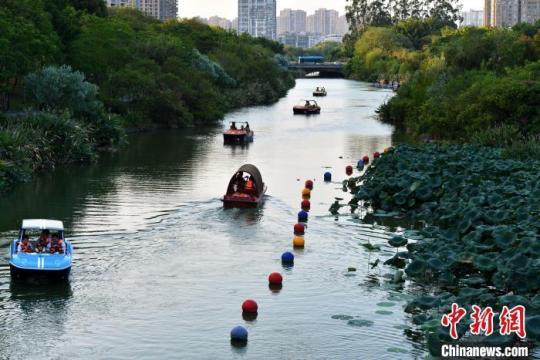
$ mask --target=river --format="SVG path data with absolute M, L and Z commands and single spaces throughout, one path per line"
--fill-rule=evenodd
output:
M 287 96 L 274 105 L 239 110 L 226 116 L 223 128 L 231 121 L 248 121 L 256 134 L 254 143 L 244 147 L 224 146 L 222 136 L 223 127 L 185 131 L 161 131 L 130 136 L 130 145 L 90 166 L 69 166 L 38 177 L 0 198 L 0 358 L 20 359 L 132 359 L 176 358 L 181 359 L 273 358 L 294 359 L 401 359 L 423 356 L 425 349 L 408 327 L 411 319 L 402 311 L 407 291 L 386 285 L 383 267 L 371 269 L 368 263 L 396 252 L 387 245 L 388 227 L 344 216 L 337 220 L 327 211 L 335 196 L 345 196 L 341 190 L 345 166 L 393 144 L 393 128 L 376 121 L 374 110 L 392 95 L 390 91 L 371 88 L 368 84 L 340 79 L 301 79 Z M 54 218 L 63 220 L 74 245 L 75 256 L 70 282 L 66 286 L 10 283 L 7 242 L 14 237 L 22 218 Z M 244 163 L 257 164 L 269 189 L 266 203 L 258 210 L 224 210 L 220 201 L 231 175 Z M 305 179 L 315 179 L 305 250 L 297 251 L 294 268 L 281 268 L 280 253 L 291 248 L 292 229 L 301 199 L 300 194 Z M 315 116 L 292 116 L 292 106 L 319 85 L 325 85 L 330 95 L 319 100 L 323 113 Z M 228 331 L 237 324 L 247 326 L 250 336 L 247 348 L 231 347 Z M 251 322 L 242 319 L 241 302 L 249 297 L 259 301 L 259 318 Z M 281 292 L 269 291 L 267 274 L 280 270 L 285 278 Z M 368 240 L 382 245 L 382 252 L 370 254 L 359 244 Z M 334 174 L 334 183 L 323 184 L 322 174 L 328 170 Z

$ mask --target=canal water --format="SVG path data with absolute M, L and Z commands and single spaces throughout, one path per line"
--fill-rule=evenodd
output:
M 0 359 L 157 359 L 238 359 L 397 359 L 423 357 L 425 351 L 403 309 L 408 290 L 391 287 L 385 277 L 386 269 L 368 265 L 395 253 L 386 243 L 391 229 L 375 223 L 365 223 L 348 215 L 337 219 L 327 211 L 336 196 L 349 197 L 340 190 L 346 164 L 354 164 L 364 155 L 380 151 L 393 143 L 393 128 L 375 120 L 375 109 L 392 95 L 390 91 L 371 88 L 368 84 L 338 79 L 304 79 L 275 105 L 243 109 L 228 115 L 222 128 L 155 132 L 130 136 L 130 145 L 90 166 L 68 166 L 40 176 L 0 198 Z M 74 263 L 69 285 L 11 284 L 8 261 L 8 245 L 23 218 L 56 218 L 64 221 L 74 245 Z M 269 189 L 265 206 L 256 210 L 224 210 L 220 201 L 231 175 L 245 162 L 258 166 Z M 291 249 L 295 219 L 301 202 L 300 193 L 307 178 L 315 181 L 305 250 L 297 251 L 294 268 L 282 268 L 280 253 Z M 247 146 L 224 146 L 221 133 L 230 121 L 248 121 L 255 132 L 255 142 Z M 292 116 L 292 105 L 309 97 L 316 86 L 326 86 L 329 96 L 320 99 L 322 114 L 313 116 Z M 243 348 L 231 347 L 228 331 L 237 324 L 249 328 L 249 344 Z M 259 303 L 259 316 L 254 322 L 242 319 L 241 302 L 249 297 Z M 267 275 L 273 271 L 281 271 L 285 278 L 282 290 L 274 293 L 268 288 Z M 368 242 L 381 245 L 381 252 L 370 253 L 360 244 Z M 324 171 L 332 171 L 334 183 L 322 182 Z

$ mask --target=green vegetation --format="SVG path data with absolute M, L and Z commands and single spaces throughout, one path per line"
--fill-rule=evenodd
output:
M 0 113 L 0 190 L 28 177 L 32 171 L 49 168 L 60 163 L 96 159 L 98 149 L 114 148 L 122 142 L 124 129 L 145 129 L 157 127 L 183 127 L 215 123 L 229 110 L 243 106 L 272 103 L 282 97 L 295 83 L 288 71 L 282 45 L 274 42 L 209 27 L 194 20 L 160 22 L 133 10 L 108 11 L 103 0 L 4 0 L 0 6 Z
M 446 28 L 444 22 L 430 18 L 423 20 L 406 20 L 389 27 L 371 27 L 366 29 L 355 44 L 354 56 L 347 68 L 349 76 L 368 81 L 401 81 L 401 86 L 397 95 L 380 108 L 379 112 L 382 119 L 406 130 L 416 136 L 427 136 L 433 139 L 457 142 L 474 142 L 481 145 L 504 146 L 523 149 L 517 153 L 538 154 L 537 140 L 540 133 L 540 36 L 540 21 L 535 25 L 521 24 L 512 29 L 478 28 L 469 27 L 458 29 Z M 500 128 L 512 128 L 510 132 Z M 506 137 L 496 139 L 499 134 Z
M 406 217 L 414 223 L 425 224 L 418 230 L 407 230 L 401 235 L 390 239 L 389 245 L 397 248 L 406 246 L 407 251 L 399 252 L 385 263 L 399 269 L 404 268 L 408 278 L 424 284 L 428 294 L 419 295 L 408 304 L 406 311 L 414 315 L 413 320 L 427 335 L 430 351 L 439 352 L 441 342 L 449 341 L 448 329 L 440 327 L 440 319 L 454 301 L 471 312 L 471 305 L 492 306 L 494 310 L 500 310 L 503 305 L 524 305 L 527 310 L 527 328 L 529 340 L 540 341 L 540 333 L 537 325 L 540 318 L 540 262 L 540 243 L 538 239 L 540 231 L 540 161 L 505 159 L 500 150 L 472 145 L 450 145 L 432 144 L 421 146 L 399 146 L 377 158 L 364 174 L 350 182 L 348 187 L 353 195 L 350 205 L 374 210 L 374 217 Z M 494 336 L 493 341 L 514 341 L 511 337 Z M 467 323 L 462 321 L 459 331 L 461 337 L 467 329 Z

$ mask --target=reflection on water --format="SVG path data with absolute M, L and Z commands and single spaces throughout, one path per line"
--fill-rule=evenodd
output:
M 299 79 L 297 87 L 276 105 L 244 109 L 229 115 L 227 121 L 248 121 L 255 132 L 255 142 L 246 146 L 224 146 L 220 128 L 171 131 L 135 135 L 130 138 L 130 146 L 89 166 L 69 166 L 41 176 L 0 199 L 0 247 L 0 358 L 95 358 L 99 359 L 160 358 L 336 358 L 419 358 L 424 349 L 404 334 L 402 326 L 410 323 L 402 310 L 404 301 L 395 301 L 390 315 L 382 313 L 377 305 L 394 293 L 406 292 L 387 281 L 383 267 L 369 265 L 394 253 L 387 245 L 387 228 L 378 223 L 365 223 L 344 215 L 337 220 L 327 212 L 335 196 L 343 196 L 341 189 L 345 166 L 392 144 L 392 128 L 374 120 L 374 109 L 389 97 L 392 92 L 371 89 L 367 84 L 343 80 Z M 22 218 L 53 217 L 64 221 L 74 245 L 74 264 L 69 286 L 62 288 L 12 284 L 9 275 L 7 247 Z M 261 170 L 269 195 L 262 209 L 224 211 L 220 201 L 231 175 L 244 163 L 253 163 Z M 282 268 L 280 254 L 292 248 L 293 226 L 299 206 L 304 179 L 315 179 L 305 250 L 294 249 L 295 266 Z M 319 100 L 323 112 L 316 116 L 292 116 L 292 106 L 300 99 L 308 97 L 315 86 L 325 86 L 330 95 Z M 246 325 L 250 334 L 247 348 L 231 347 L 228 331 L 236 325 Z M 260 309 L 257 319 L 243 319 L 240 305 L 245 298 L 256 298 Z M 281 289 L 269 288 L 266 276 L 273 271 L 281 271 L 285 278 Z M 370 253 L 360 244 L 368 242 L 381 245 L 381 252 Z M 323 183 L 322 174 L 329 169 L 334 174 L 334 183 Z M 37 347 L 26 340 L 38 338 L 46 345 Z M 359 320 L 371 320 L 372 326 L 358 328 Z M 389 348 L 399 348 L 407 353 L 385 352 Z

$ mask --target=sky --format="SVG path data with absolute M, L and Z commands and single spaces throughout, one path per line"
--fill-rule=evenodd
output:
M 237 0 L 179 0 L 179 13 L 180 17 L 195 17 L 197 16 L 207 18 L 211 16 L 218 16 L 232 19 L 237 16 Z M 330 8 L 338 10 L 340 14 L 344 14 L 345 0 L 277 0 L 277 5 L 278 11 L 284 8 L 302 9 L 307 11 L 309 15 L 319 8 Z M 478 9 L 483 9 L 483 0 L 462 0 L 463 9 L 468 10 L 469 8 Z

